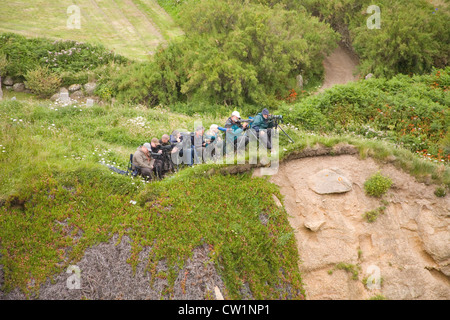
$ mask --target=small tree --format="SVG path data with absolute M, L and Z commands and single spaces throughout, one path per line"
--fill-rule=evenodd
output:
M 2 84 L 2 74 L 3 76 L 6 72 L 6 68 L 8 64 L 8 61 L 5 54 L 0 54 L 0 99 L 1 101 L 3 97 Z

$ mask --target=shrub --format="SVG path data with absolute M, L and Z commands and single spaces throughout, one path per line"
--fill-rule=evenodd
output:
M 385 194 L 392 184 L 392 180 L 389 178 L 384 176 L 379 172 L 377 172 L 377 173 L 371 176 L 364 184 L 364 189 L 366 193 L 367 194 L 371 196 L 378 197 L 380 197 Z
M 447 92 L 450 85 L 450 67 L 445 69 L 435 70 L 429 74 L 417 76 L 398 75 L 388 80 L 383 78 L 373 79 L 335 86 L 321 94 L 308 97 L 297 103 L 284 105 L 280 107 L 281 112 L 286 116 L 285 120 L 291 124 L 302 125 L 305 129 L 332 131 L 339 133 L 348 132 L 368 138 L 382 139 L 394 142 L 400 146 L 417 153 L 427 159 L 437 162 L 450 161 L 450 136 L 448 132 L 448 121 L 450 115 L 448 106 L 450 102 Z
M 9 33 L 4 33 L 0 35 L 0 53 L 6 54 L 9 64 L 6 70 L 6 74 L 14 78 L 23 79 L 25 75 L 29 70 L 33 70 L 40 66 L 46 66 L 52 71 L 59 73 L 67 72 L 71 73 L 92 70 L 101 66 L 112 64 L 124 64 L 128 61 L 125 57 L 118 55 L 102 46 L 66 40 L 67 41 L 55 41 L 45 38 L 35 38 L 29 39 L 17 34 Z
M 42 98 L 48 98 L 57 91 L 61 84 L 61 78 L 57 74 L 52 72 L 46 67 L 37 67 L 39 68 L 30 71 L 25 75 L 26 81 L 25 83 L 27 87 L 35 93 Z
M 377 217 L 381 214 L 384 214 L 385 212 L 386 207 L 384 205 L 373 210 L 364 213 L 363 217 L 367 219 L 367 221 L 371 223 L 372 222 L 376 221 Z
M 445 67 L 449 61 L 450 28 L 448 11 L 445 4 L 434 5 L 424 0 L 399 0 L 394 2 L 386 0 L 380 0 L 375 3 L 381 10 L 381 29 L 368 29 L 366 22 L 370 15 L 366 13 L 367 8 L 374 3 L 368 0 L 342 0 L 338 1 L 320 0 L 306 0 L 301 3 L 313 14 L 331 24 L 333 28 L 341 33 L 347 43 L 352 45 L 359 57 L 361 63 L 359 68 L 362 74 L 373 73 L 378 76 L 392 77 L 398 73 L 423 73 L 430 72 L 433 66 L 441 68 Z
M 441 187 L 437 187 L 434 193 L 437 197 L 445 197 L 447 193 L 445 189 L 446 188 Z

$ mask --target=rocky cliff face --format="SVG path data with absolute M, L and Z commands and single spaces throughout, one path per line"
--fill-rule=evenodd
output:
M 305 286 L 307 299 L 366 299 L 380 294 L 389 299 L 450 299 L 450 204 L 449 197 L 439 198 L 434 195 L 435 186 L 428 186 L 418 182 L 411 176 L 388 164 L 381 166 L 372 159 L 360 160 L 356 155 L 342 155 L 334 157 L 326 156 L 293 160 L 281 165 L 278 174 L 272 176 L 271 181 L 280 186 L 282 193 L 285 197 L 283 204 L 291 217 L 290 222 L 295 231 L 301 261 L 299 263 Z M 351 181 L 352 187 L 343 193 L 326 193 L 320 194 L 313 190 L 319 183 L 315 175 L 326 172 L 325 168 L 337 172 L 340 178 Z M 378 170 L 392 179 L 394 185 L 383 198 L 384 204 L 380 203 L 380 199 L 367 196 L 364 192 L 363 185 L 366 179 Z M 375 209 L 383 204 L 386 208 L 385 213 L 380 215 L 374 222 L 370 223 L 362 216 L 365 212 Z

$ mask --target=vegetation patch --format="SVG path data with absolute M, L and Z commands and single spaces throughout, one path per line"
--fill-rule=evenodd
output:
M 363 215 L 363 216 L 369 223 L 376 221 L 377 217 L 381 214 L 384 214 L 385 212 L 386 207 L 384 205 L 373 210 L 365 212 Z
M 445 197 L 447 193 L 446 189 L 442 187 L 437 187 L 434 193 L 437 197 Z
M 380 197 L 385 194 L 392 184 L 392 180 L 388 177 L 386 177 L 379 172 L 375 173 L 375 174 L 368 178 L 364 184 L 364 189 L 366 193 L 367 194 L 371 196 L 378 197 Z
M 168 127 L 193 126 L 194 119 L 183 115 L 169 114 L 155 110 L 133 109 L 126 106 L 108 111 L 108 107 L 95 106 L 87 109 L 77 105 L 56 108 L 49 104 L 14 101 L 1 101 L 0 106 L 0 149 L 0 176 L 2 183 L 0 190 L 0 240 L 1 263 L 4 273 L 4 292 L 18 287 L 30 297 L 34 297 L 44 282 L 81 259 L 86 249 L 101 242 L 108 242 L 114 234 L 132 239 L 131 254 L 128 261 L 134 269 L 139 262 L 139 254 L 144 247 L 152 247 L 146 259 L 147 270 L 153 277 L 165 277 L 170 285 L 161 294 L 170 298 L 176 277 L 195 248 L 204 245 L 209 246 L 210 258 L 225 284 L 228 297 L 237 299 L 247 297 L 258 299 L 302 299 L 304 294 L 297 263 L 298 255 L 294 237 L 285 211 L 274 203 L 272 193 L 282 198 L 276 186 L 263 179 L 252 179 L 250 173 L 239 175 L 211 174 L 212 165 L 203 165 L 185 170 L 163 181 L 149 183 L 110 171 L 103 163 L 125 168 L 129 156 L 139 144 L 149 140 L 149 131 L 145 126 L 151 125 L 152 136 L 160 136 Z M 168 267 L 164 274 L 156 272 L 155 266 L 163 259 Z M 260 215 L 268 217 L 265 225 L 260 222 Z M 117 130 L 130 125 L 135 130 Z M 29 157 L 20 157 L 25 147 Z
M 311 130 L 336 134 L 348 134 L 380 141 L 391 141 L 399 147 L 405 148 L 432 162 L 444 163 L 450 161 L 450 144 L 448 126 L 450 115 L 448 105 L 450 104 L 448 91 L 450 87 L 450 67 L 420 76 L 412 76 L 398 75 L 389 80 L 381 78 L 334 86 L 323 93 L 305 98 L 297 103 L 280 105 L 278 112 L 286 116 L 286 121 L 295 126 Z
M 353 280 L 358 280 L 359 274 L 361 268 L 360 265 L 356 265 L 348 263 L 341 262 L 337 264 L 336 264 L 334 268 L 328 271 L 328 274 L 332 274 L 334 270 L 343 270 L 351 274 Z

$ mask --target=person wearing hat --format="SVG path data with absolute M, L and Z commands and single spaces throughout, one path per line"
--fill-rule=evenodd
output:
M 256 115 L 252 124 L 252 128 L 256 133 L 257 136 L 261 141 L 265 147 L 270 150 L 272 149 L 271 142 L 271 130 L 274 126 L 274 122 L 269 119 L 270 112 L 269 114 L 269 109 L 265 108 L 261 112 Z
M 226 130 L 225 128 L 221 128 L 216 124 L 212 124 L 207 132 L 205 132 L 206 149 L 204 150 L 206 151 L 204 159 L 206 163 L 206 161 L 218 159 L 223 153 L 223 142 L 220 133 L 221 130 Z
M 133 169 L 138 168 L 139 168 L 141 176 L 145 178 L 150 179 L 152 178 L 152 171 L 154 167 L 154 165 L 155 159 L 152 158 L 151 153 L 151 144 L 149 143 L 144 143 L 144 145 L 140 146 L 136 151 L 133 156 L 132 162 L 133 166 Z
M 239 145 L 244 142 L 246 147 L 249 141 L 249 137 L 245 135 L 245 132 L 248 128 L 248 123 L 241 123 L 240 121 L 241 117 L 239 111 L 234 111 L 231 115 L 227 120 L 224 127 L 227 129 L 227 136 L 226 134 L 227 142 L 233 142 L 235 149 Z

